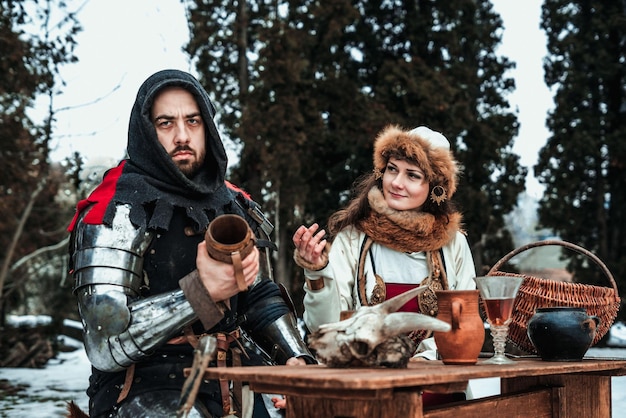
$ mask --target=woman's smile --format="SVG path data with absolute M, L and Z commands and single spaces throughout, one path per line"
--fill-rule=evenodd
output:
M 427 199 L 430 187 L 423 171 L 415 164 L 406 160 L 397 159 L 393 157 L 389 159 L 382 178 L 382 185 L 383 193 L 386 202 L 389 207 L 396 210 L 413 210 L 421 208 Z

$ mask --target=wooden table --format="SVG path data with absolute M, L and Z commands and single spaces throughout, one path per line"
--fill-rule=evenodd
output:
M 483 365 L 481 360 L 474 366 L 445 365 L 439 361 L 411 361 L 407 369 L 375 369 L 367 368 L 333 369 L 322 365 L 308 366 L 273 366 L 221 368 L 207 368 L 204 377 L 208 379 L 222 378 L 239 381 L 249 382 L 251 389 L 259 393 L 279 393 L 287 395 L 287 418 L 359 418 L 368 417 L 393 418 L 404 417 L 453 418 L 490 417 L 496 418 L 513 417 L 611 417 L 611 376 L 626 375 L 626 359 L 587 359 L 577 362 L 545 362 L 538 359 L 516 359 L 513 365 Z M 460 402 L 429 408 L 423 408 L 421 392 L 426 391 L 441 393 L 464 391 L 469 379 L 501 377 L 501 395 Z

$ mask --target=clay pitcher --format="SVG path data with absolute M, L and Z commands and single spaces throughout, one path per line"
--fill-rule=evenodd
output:
M 450 324 L 452 328 L 449 332 L 433 332 L 438 352 L 444 364 L 472 365 L 476 363 L 484 342 L 485 334 L 484 325 L 479 313 L 479 290 L 442 290 L 436 292 L 438 307 L 438 313 L 437 318 Z

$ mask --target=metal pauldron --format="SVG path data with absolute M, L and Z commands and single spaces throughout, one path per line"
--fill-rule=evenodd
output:
M 143 281 L 143 257 L 146 250 L 152 241 L 154 234 L 143 228 L 136 228 L 131 222 L 129 216 L 130 208 L 126 205 L 121 205 L 116 207 L 116 212 L 111 226 L 105 225 L 92 225 L 79 222 L 76 227 L 73 260 L 75 286 L 73 291 L 77 292 L 81 287 L 96 284 L 105 284 L 118 285 L 125 288 L 125 292 L 131 296 L 136 296 Z
M 281 364 L 285 364 L 290 357 L 301 357 L 309 364 L 316 363 L 316 361 L 304 342 L 298 331 L 296 320 L 292 313 L 287 313 L 279 318 L 259 332 L 252 335 L 257 344 L 265 351 L 274 363 Z

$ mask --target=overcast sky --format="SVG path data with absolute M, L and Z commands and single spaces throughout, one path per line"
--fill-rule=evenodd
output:
M 195 73 L 181 47 L 190 38 L 184 8 L 180 0 L 164 0 L 157 2 L 146 0 L 109 0 L 105 1 L 89 1 L 78 16 L 84 30 L 77 37 L 79 62 L 65 67 L 62 73 L 67 84 L 63 94 L 56 99 L 55 108 L 73 108 L 58 114 L 56 149 L 52 158 L 60 160 L 76 151 L 85 156 L 91 164 L 108 164 L 123 158 L 127 137 L 128 118 L 138 87 L 149 75 L 163 68 L 176 68 Z M 542 59 L 546 55 L 545 36 L 539 27 L 541 0 L 514 1 L 510 0 L 491 0 L 495 8 L 502 16 L 505 28 L 502 45 L 498 52 L 516 62 L 518 67 L 510 75 L 516 79 L 517 90 L 510 98 L 511 103 L 519 109 L 520 133 L 512 149 L 521 156 L 521 163 L 530 169 L 536 163 L 538 149 L 545 144 L 548 133 L 545 127 L 546 111 L 553 106 L 551 95 L 543 81 Z M 535 197 L 541 193 L 541 188 L 531 175 L 527 184 L 528 192 Z

